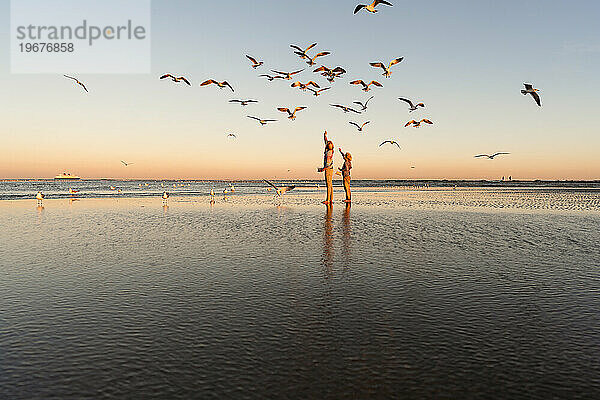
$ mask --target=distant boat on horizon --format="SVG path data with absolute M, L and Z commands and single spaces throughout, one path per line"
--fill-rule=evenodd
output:
M 80 177 L 76 175 L 72 175 L 68 173 L 64 172 L 63 173 L 54 177 L 54 180 L 78 180 L 82 179 Z

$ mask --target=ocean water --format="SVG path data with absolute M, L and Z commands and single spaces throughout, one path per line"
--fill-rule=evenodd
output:
M 588 188 L 398 188 L 383 186 L 356 188 L 350 208 L 340 202 L 343 193 L 337 189 L 333 208 L 319 204 L 325 192 L 310 185 L 276 200 L 259 184 L 236 184 L 236 193 L 209 203 L 204 185 L 197 193 L 174 194 L 165 205 L 156 194 L 71 199 L 52 195 L 39 207 L 33 199 L 0 201 L 0 399 L 151 398 L 358 398 L 540 398 L 598 398 L 600 392 L 600 191 Z

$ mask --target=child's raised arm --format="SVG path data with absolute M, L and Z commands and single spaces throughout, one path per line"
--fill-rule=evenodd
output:
M 327 131 L 325 129 L 324 134 L 324 141 L 326 145 L 328 141 L 327 135 Z

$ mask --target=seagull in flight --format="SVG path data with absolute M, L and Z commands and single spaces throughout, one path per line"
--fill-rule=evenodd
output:
M 307 53 L 308 51 L 317 45 L 317 43 L 314 43 L 310 45 L 305 49 L 303 49 L 296 45 L 290 45 L 291 48 L 295 49 L 294 53 L 298 55 L 301 59 L 310 59 L 310 58 Z
M 358 13 L 361 9 L 365 9 L 365 11 L 373 13 L 379 12 L 375 8 L 377 5 L 382 4 L 389 6 L 393 6 L 392 4 L 384 0 L 374 0 L 370 5 L 366 5 L 362 4 L 357 5 L 354 11 L 354 14 Z
M 498 152 L 491 155 L 485 154 L 483 154 L 475 155 L 474 158 L 486 158 L 492 160 L 497 156 L 502 155 L 507 155 L 511 153 L 505 152 Z
M 216 84 L 219 88 L 223 89 L 225 87 L 229 87 L 234 93 L 234 89 L 231 86 L 227 81 L 219 82 L 215 80 L 211 79 L 210 79 L 201 83 L 200 86 L 205 86 L 211 84 Z
M 295 185 L 281 187 L 278 187 L 269 181 L 265 179 L 262 180 L 275 189 L 276 196 L 280 197 L 281 196 L 285 193 L 294 189 L 295 187 Z
M 407 127 L 411 125 L 413 125 L 414 128 L 419 128 L 421 124 L 421 123 L 432 124 L 434 123 L 427 119 L 423 119 L 419 121 L 413 120 L 410 121 L 405 124 L 405 127 Z
M 338 108 L 344 111 L 345 113 L 352 112 L 359 114 L 360 114 L 360 112 L 349 107 L 341 105 L 335 104 L 330 104 L 330 106 Z
M 425 107 L 424 103 L 421 102 L 415 105 L 411 100 L 404 98 L 397 98 L 400 100 L 406 102 L 409 106 L 409 112 L 415 111 L 419 108 L 417 107 Z
M 256 103 L 259 101 L 249 99 L 247 100 L 246 100 L 233 99 L 228 101 L 231 103 L 238 103 L 242 106 L 246 106 L 250 103 Z
M 309 85 L 311 85 L 318 89 L 321 87 L 316 83 L 314 81 L 310 81 L 305 84 L 302 83 L 298 81 L 291 84 L 291 87 L 297 87 L 304 91 L 307 89 Z
M 270 122 L 275 122 L 278 120 L 268 119 L 262 119 L 252 116 L 247 115 L 249 116 L 246 117 L 259 121 L 259 123 L 263 126 Z
M 288 109 L 289 108 L 284 108 L 282 107 L 276 109 L 279 111 L 288 113 L 288 118 L 293 121 L 294 120 L 296 119 L 296 112 L 299 111 L 303 110 L 307 107 L 301 106 L 303 107 L 296 107 L 293 112 Z
M 254 57 L 247 55 L 246 56 L 252 63 L 252 67 L 255 69 L 264 64 L 264 62 L 262 61 L 258 62 Z
M 261 77 L 266 77 L 269 81 L 273 81 L 275 79 L 282 79 L 285 77 L 279 76 L 273 76 L 266 74 L 262 74 L 258 76 Z
M 234 133 L 230 133 L 226 136 L 229 138 L 230 137 L 236 139 L 237 137 Z
M 363 91 L 367 92 L 370 90 L 369 86 L 372 85 L 379 87 L 383 87 L 384 86 L 380 83 L 374 80 L 367 84 L 362 80 L 356 80 L 349 83 L 351 84 L 358 85 L 362 85 L 363 87 Z
M 284 72 L 273 70 L 270 71 L 277 74 L 283 79 L 290 80 L 291 80 L 293 75 L 297 74 L 303 71 L 304 71 L 304 69 L 300 69 L 302 70 L 299 70 L 291 72 Z
M 122 160 L 121 159 L 121 163 L 126 167 L 129 167 L 127 166 L 134 164 L 132 163 L 128 163 Z
M 171 78 L 172 81 L 178 83 L 182 81 L 186 83 L 189 86 L 191 86 L 190 82 L 184 77 L 183 76 L 177 77 L 171 74 L 165 74 L 160 77 L 161 81 L 162 79 Z
M 309 87 L 307 87 L 308 90 L 312 92 L 314 96 L 318 96 L 322 93 L 321 92 L 331 89 L 331 87 L 328 87 L 316 90 Z
M 361 106 L 361 110 L 359 111 L 365 111 L 367 110 L 367 106 L 370 100 L 374 98 L 374 96 L 372 96 L 363 104 L 362 102 L 358 101 L 354 101 L 353 103 Z
M 390 77 L 392 73 L 390 69 L 393 65 L 397 64 L 403 61 L 404 57 L 400 57 L 395 59 L 394 59 L 390 62 L 388 66 L 381 62 L 373 62 L 369 64 L 373 67 L 382 68 L 384 72 L 382 75 L 388 78 Z
M 357 123 L 353 122 L 348 122 L 352 125 L 353 125 L 358 128 L 358 131 L 361 132 L 363 131 L 364 126 L 370 123 L 370 121 L 367 121 L 362 124 L 363 125 L 358 125 Z
M 315 65 L 315 60 L 319 57 L 327 56 L 327 55 L 331 54 L 330 52 L 326 51 L 318 53 L 316 55 L 311 58 L 312 57 L 308 57 L 307 65 L 311 66 Z
M 342 74 L 346 73 L 346 70 L 341 67 L 336 67 L 333 69 L 323 66 L 321 66 L 312 72 L 316 73 L 320 72 L 322 76 L 325 76 L 329 82 L 333 82 L 335 78 L 341 77 Z
M 387 140 L 383 142 L 378 146 L 380 147 L 388 143 L 391 145 L 396 145 L 400 150 L 400 146 L 396 141 L 392 140 Z
M 87 92 L 88 92 L 88 90 L 85 85 L 76 78 L 66 75 L 62 75 L 65 77 L 74 81 L 78 84 Z
M 541 90 L 537 89 L 535 89 L 532 84 L 524 83 L 525 89 L 526 90 L 521 90 L 521 93 L 526 96 L 526 95 L 531 94 L 537 105 L 541 107 L 541 100 L 537 92 Z

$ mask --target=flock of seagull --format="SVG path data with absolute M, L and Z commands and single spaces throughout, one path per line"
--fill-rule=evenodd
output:
M 305 62 L 310 67 L 316 66 L 317 61 L 330 55 L 331 51 L 320 51 L 311 55 L 311 49 L 314 53 L 317 43 L 313 43 L 305 47 L 293 44 L 290 45 L 295 55 Z M 312 71 L 322 76 L 331 84 L 337 79 L 342 78 L 347 73 L 346 69 L 340 66 L 329 67 L 321 65 Z M 265 78 L 270 82 L 277 80 L 290 81 L 306 70 L 303 68 L 289 72 L 270 68 L 270 73 L 261 73 L 258 77 Z M 294 82 L 290 86 L 305 92 L 309 92 L 315 96 L 319 96 L 333 87 L 322 87 L 312 79 L 304 83 L 299 80 Z M 380 61 L 368 63 L 371 67 L 381 69 L 383 78 L 389 79 L 393 73 L 392 68 L 403 61 L 405 57 L 397 57 L 386 63 Z M 352 102 L 360 109 L 340 104 L 330 104 L 330 106 L 344 112 L 359 115 L 367 111 L 369 102 L 375 97 L 371 96 L 365 102 L 357 101 Z M 376 7 L 383 5 L 390 7 L 394 5 L 385 0 L 374 0 L 370 5 L 360 4 L 355 7 L 354 14 L 363 11 L 374 14 L 379 11 Z M 362 91 L 369 92 L 375 88 L 383 88 L 383 84 L 376 80 L 368 80 L 356 79 L 348 82 L 352 85 L 360 87 Z M 208 79 L 199 84 L 203 87 L 213 85 L 221 89 L 228 89 L 235 93 L 233 86 L 226 80 Z M 295 107 L 276 107 L 277 111 L 284 113 L 290 121 L 294 121 L 297 117 L 297 113 L 308 108 L 304 106 Z M 525 89 L 520 91 L 524 96 L 531 95 L 537 105 L 541 107 L 541 100 L 537 90 L 531 83 L 524 83 Z M 167 73 L 160 76 L 160 80 L 168 79 L 172 82 L 178 84 L 182 83 L 192 87 L 190 80 L 184 76 Z M 409 113 L 416 111 L 420 108 L 425 108 L 425 103 L 421 101 L 417 102 L 404 97 L 398 97 L 399 100 L 407 104 Z M 422 124 L 433 125 L 432 121 L 427 118 L 409 120 L 403 127 L 419 128 Z M 254 70 L 264 66 L 265 62 L 250 55 L 245 55 Z M 237 104 L 243 107 L 259 102 L 254 99 L 231 99 L 228 103 Z M 278 121 L 275 119 L 263 118 L 251 115 L 246 116 L 256 121 L 262 126 Z M 511 154 L 507 152 L 497 152 L 492 154 L 478 154 L 473 157 L 493 160 L 497 156 Z M 357 131 L 363 133 L 370 120 L 360 123 L 349 121 L 350 125 L 356 127 Z M 293 186 L 278 188 L 270 182 L 265 180 L 266 183 L 273 187 L 279 196 L 287 191 L 292 190 Z M 400 144 L 392 138 L 379 143 L 379 147 L 386 145 L 395 146 L 400 149 Z M 68 79 L 72 80 L 87 92 L 87 87 L 75 77 L 64 75 Z M 237 135 L 233 133 L 228 133 L 227 138 L 236 139 Z M 122 164 L 126 167 L 132 164 L 121 160 Z

